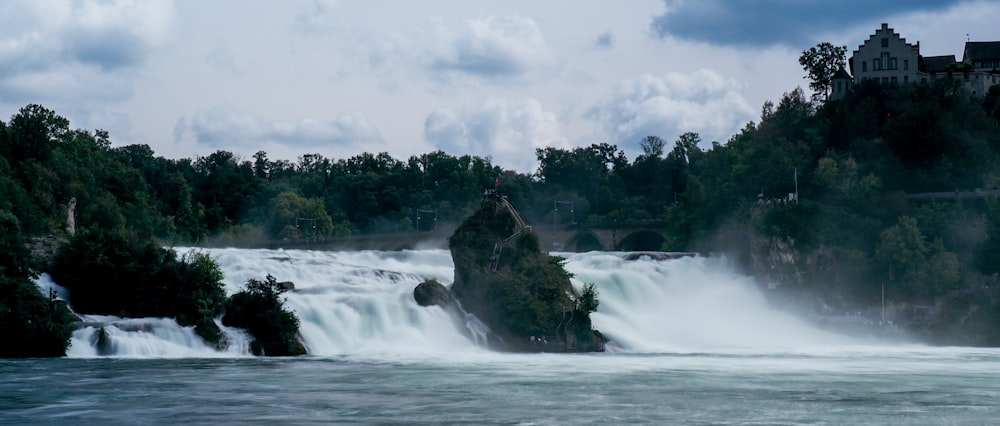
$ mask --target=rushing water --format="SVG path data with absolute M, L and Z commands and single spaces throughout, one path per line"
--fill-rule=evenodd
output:
M 474 343 L 440 308 L 420 308 L 412 299 L 412 287 L 428 277 L 450 284 L 453 269 L 447 251 L 373 252 L 329 252 L 209 249 L 225 271 L 227 291 L 236 292 L 247 279 L 270 275 L 296 284 L 286 301 L 302 320 L 302 334 L 310 356 L 272 359 L 247 356 L 245 336 L 237 330 L 225 329 L 232 344 L 225 352 L 208 348 L 192 332 L 168 319 L 84 318 L 95 325 L 77 330 L 67 359 L 0 361 L 0 423 L 133 424 L 228 423 L 387 423 L 624 424 L 992 424 L 1000 413 L 1000 351 L 991 349 L 941 348 L 853 339 L 817 330 L 804 321 L 770 308 L 752 280 L 734 273 L 721 258 L 626 261 L 616 253 L 567 254 L 567 268 L 575 274 L 574 285 L 595 282 L 601 303 L 592 320 L 613 342 L 607 354 L 507 354 L 491 352 Z M 96 322 L 104 324 L 112 345 L 111 356 L 100 356 L 93 344 Z M 40 286 L 55 286 L 43 276 Z

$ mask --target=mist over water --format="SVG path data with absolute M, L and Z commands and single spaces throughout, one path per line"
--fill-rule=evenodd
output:
M 776 310 L 770 306 L 752 278 L 736 273 L 726 259 L 721 257 L 688 257 L 672 260 L 656 260 L 646 257 L 626 261 L 621 253 L 586 253 L 582 254 L 563 254 L 568 258 L 567 269 L 575 274 L 574 285 L 579 289 L 587 282 L 595 283 L 599 291 L 600 308 L 592 317 L 595 327 L 603 332 L 621 350 L 640 353 L 744 351 L 756 352 L 816 350 L 837 345 L 856 344 L 853 339 L 823 331 L 788 313 Z
M 286 304 L 300 319 L 302 337 L 310 355 L 390 359 L 453 357 L 457 354 L 480 357 L 490 352 L 468 336 L 482 335 L 481 325 L 471 317 L 462 331 L 442 308 L 417 306 L 411 293 L 416 285 L 429 278 L 449 286 L 453 278 L 453 264 L 447 250 L 329 252 L 296 250 L 199 249 L 207 252 L 220 263 L 228 295 L 240 291 L 248 279 L 263 280 L 268 275 L 294 284 L 294 290 L 285 293 Z M 857 343 L 845 337 L 822 331 L 791 315 L 771 308 L 751 278 L 735 273 L 723 257 L 689 257 L 672 260 L 626 260 L 623 253 L 592 252 L 588 253 L 561 253 L 579 291 L 585 283 L 595 283 L 601 305 L 592 317 L 595 326 L 611 340 L 610 351 L 624 353 L 756 353 L 810 351 Z M 246 338 L 240 330 L 223 328 L 233 345 L 221 353 L 204 345 L 190 327 L 180 327 L 171 319 L 122 319 L 110 317 L 84 317 L 95 324 L 75 332 L 70 357 L 97 357 L 96 334 L 99 325 L 104 323 L 114 356 L 152 357 L 246 356 Z M 44 277 L 39 285 L 60 289 Z M 182 253 L 192 249 L 177 248 Z

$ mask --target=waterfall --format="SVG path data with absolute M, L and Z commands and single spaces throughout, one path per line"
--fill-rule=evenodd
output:
M 567 254 L 566 268 L 574 274 L 574 286 L 579 291 L 586 282 L 594 283 L 599 293 L 600 307 L 592 316 L 593 325 L 612 341 L 614 347 L 631 352 L 691 352 L 795 350 L 853 343 L 851 339 L 819 330 L 801 319 L 770 307 L 762 293 L 751 277 L 737 274 L 725 258 L 689 256 L 671 260 L 660 260 L 641 256 L 634 260 L 623 253 L 587 253 L 583 254 Z
M 310 355 L 378 357 L 439 356 L 485 352 L 486 327 L 469 314 L 463 331 L 441 307 L 419 307 L 412 297 L 414 287 L 429 278 L 450 286 L 454 268 L 448 250 L 330 252 L 326 251 L 243 249 L 198 249 L 207 252 L 221 265 L 227 295 L 240 291 L 248 279 L 263 279 L 268 275 L 294 284 L 294 289 L 283 294 L 287 306 L 300 318 L 300 335 Z M 609 347 L 619 351 L 646 353 L 746 350 L 778 350 L 848 343 L 843 337 L 820 331 L 791 315 L 772 309 L 751 278 L 736 273 L 722 257 L 691 257 L 668 260 L 631 256 L 621 253 L 594 252 L 588 253 L 563 253 L 567 270 L 574 274 L 573 283 L 579 291 L 586 282 L 596 284 L 600 306 L 592 316 L 594 326 L 613 342 Z M 153 318 L 137 319 L 85 316 L 85 325 L 74 333 L 69 355 L 76 357 L 99 356 L 102 350 L 118 357 L 181 357 L 246 356 L 248 337 L 240 330 L 222 327 L 229 344 L 223 352 L 204 344 L 191 327 L 181 327 L 171 319 Z M 65 292 L 43 275 L 38 286 L 53 289 L 63 298 Z M 107 345 L 99 349 L 100 330 L 103 325 Z

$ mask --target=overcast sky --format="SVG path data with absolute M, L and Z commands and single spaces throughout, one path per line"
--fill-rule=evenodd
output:
M 70 119 L 74 128 L 109 130 L 114 145 L 149 144 L 158 156 L 196 158 L 224 148 L 246 158 L 263 149 L 271 159 L 295 160 L 307 152 L 342 159 L 364 152 L 388 152 L 399 159 L 440 149 L 451 154 L 489 156 L 502 167 L 530 173 L 535 167 L 535 147 L 570 148 L 603 141 L 616 144 L 633 159 L 644 136 L 657 135 L 672 143 L 683 131 L 699 132 L 705 142 L 723 141 L 758 115 L 762 104 L 807 83 L 797 59 L 800 52 L 822 41 L 848 46 L 848 55 L 885 21 L 910 42 L 919 41 L 923 55 L 961 54 L 966 37 L 980 41 L 1000 40 L 1000 1 L 735 0 L 521 1 L 400 1 L 358 0 L 272 1 L 120 0 L 88 1 L 7 0 L 0 15 L 0 116 L 5 120 L 29 103 L 39 103 Z

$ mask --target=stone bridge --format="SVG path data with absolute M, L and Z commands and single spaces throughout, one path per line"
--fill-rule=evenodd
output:
M 539 237 L 540 245 L 543 250 L 552 251 L 578 252 L 595 251 L 660 251 L 667 238 L 665 223 L 657 221 L 650 221 L 611 226 L 590 227 L 579 225 L 560 226 L 544 225 L 532 228 Z
M 538 235 L 540 247 L 543 251 L 583 252 L 588 251 L 660 251 L 667 237 L 665 223 L 660 221 L 630 223 L 614 226 L 553 225 L 547 224 L 532 226 L 532 230 Z M 390 251 L 408 249 L 435 248 L 448 248 L 447 238 L 454 232 L 455 226 L 444 225 L 437 230 L 421 232 L 367 234 L 318 240 L 289 240 L 268 242 L 267 247 L 275 248 L 330 250 L 379 250 Z

